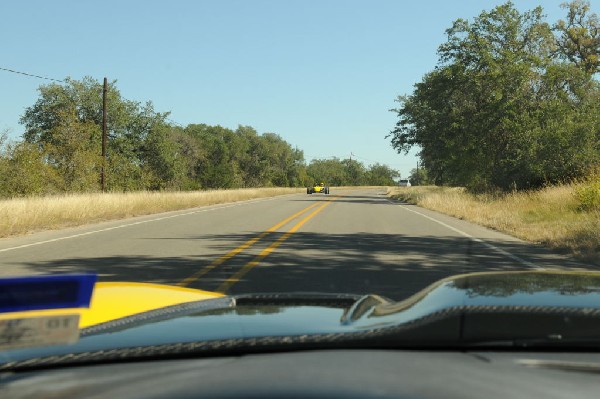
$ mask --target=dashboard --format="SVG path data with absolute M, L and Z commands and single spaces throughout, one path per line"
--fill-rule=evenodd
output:
M 600 353 L 528 352 L 361 350 L 319 350 L 257 354 L 227 357 L 213 357 L 127 362 L 0 373 L 0 397 L 7 398 L 107 398 L 306 398 L 580 398 L 597 398 L 600 391 Z

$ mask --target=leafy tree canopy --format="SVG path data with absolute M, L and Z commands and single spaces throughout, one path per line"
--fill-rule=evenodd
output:
M 575 39 L 569 28 L 574 22 L 557 23 L 554 29 L 545 21 L 541 7 L 522 13 L 509 2 L 481 14 L 472 21 L 458 19 L 447 31 L 448 40 L 438 48 L 439 64 L 417 84 L 412 94 L 398 97 L 399 107 L 393 110 L 398 116 L 398 123 L 388 136 L 397 152 L 407 152 L 415 146 L 420 148 L 420 157 L 428 172 L 428 178 L 438 184 L 464 185 L 474 190 L 500 189 L 504 190 L 525 189 L 580 177 L 600 160 L 599 120 L 596 116 L 600 112 L 599 85 L 593 76 L 594 44 L 596 16 L 589 13 L 589 3 L 579 1 L 568 4 L 569 20 L 587 27 L 579 30 L 579 36 L 591 39 Z M 572 43 L 585 44 L 583 48 Z

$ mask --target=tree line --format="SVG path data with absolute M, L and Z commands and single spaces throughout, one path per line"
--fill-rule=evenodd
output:
M 9 141 L 6 134 L 0 136 L 0 197 L 10 197 L 100 191 L 100 171 L 104 165 L 107 191 L 220 189 L 275 186 L 288 187 L 301 187 L 323 181 L 330 185 L 392 184 L 397 172 L 384 165 L 377 164 L 367 167 L 356 161 L 334 159 L 314 160 L 307 165 L 302 150 L 295 148 L 276 133 L 259 133 L 251 126 L 240 126 L 236 129 L 199 123 L 180 126 L 170 121 L 167 113 L 156 112 L 151 102 L 141 103 L 124 99 L 113 81 L 109 85 L 107 95 L 107 119 L 108 141 L 106 162 L 101 156 L 102 114 L 102 83 L 89 77 L 79 80 L 67 79 L 65 84 L 40 85 L 38 101 L 26 109 L 20 121 L 25 128 L 22 139 Z
M 397 124 L 387 137 L 398 152 L 407 152 L 414 147 L 419 148 L 423 177 L 437 184 L 462 185 L 475 191 L 527 189 L 579 179 L 600 165 L 600 86 L 596 77 L 600 69 L 600 23 L 587 1 L 577 0 L 563 5 L 567 17 L 552 24 L 546 21 L 542 7 L 520 13 L 510 1 L 484 13 L 471 20 L 457 19 L 447 31 L 447 41 L 438 48 L 439 61 L 433 70 L 425 75 L 411 94 L 398 97 L 399 107 L 393 110 L 398 116 Z

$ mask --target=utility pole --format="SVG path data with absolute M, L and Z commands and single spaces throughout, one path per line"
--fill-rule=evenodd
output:
M 417 160 L 416 170 L 416 174 L 417 180 L 416 185 L 420 185 L 420 181 L 419 168 L 419 161 Z
M 107 79 L 108 78 L 104 77 L 103 88 L 103 104 L 102 115 L 103 113 L 102 122 L 102 155 L 101 178 L 101 186 L 102 192 L 106 192 L 106 181 L 105 177 L 106 157 L 107 135 L 107 99 Z

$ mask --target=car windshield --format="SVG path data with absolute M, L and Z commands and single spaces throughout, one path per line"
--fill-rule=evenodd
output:
M 207 298 L 231 305 L 223 296 L 244 302 L 249 294 L 313 295 L 343 302 L 345 310 L 332 310 L 338 324 L 351 325 L 368 308 L 385 313 L 392 305 L 417 295 L 426 300 L 420 309 L 439 310 L 433 303 L 446 295 L 459 307 L 479 296 L 510 297 L 510 306 L 537 303 L 562 290 L 547 285 L 559 283 L 569 298 L 595 293 L 595 280 L 579 277 L 574 284 L 524 280 L 517 293 L 492 284 L 474 291 L 443 280 L 456 275 L 483 272 L 525 272 L 549 270 L 588 272 L 600 269 L 600 25 L 597 5 L 585 0 L 455 2 L 426 0 L 420 2 L 337 0 L 319 2 L 258 0 L 53 2 L 28 0 L 1 3 L 3 50 L 0 73 L 0 280 L 45 275 L 95 276 L 97 295 L 111 304 L 103 317 L 89 321 L 90 325 Z M 267 303 L 258 310 L 213 311 L 224 317 L 279 314 L 292 320 L 305 314 Z M 310 320 L 333 332 L 325 317 Z M 347 305 L 366 295 L 376 295 L 360 305 Z M 0 337 L 10 331 L 0 316 Z M 291 321 L 289 325 L 308 332 L 309 326 Z M 441 280 L 441 289 L 421 290 Z M 0 315 L 24 309 L 8 306 Z

